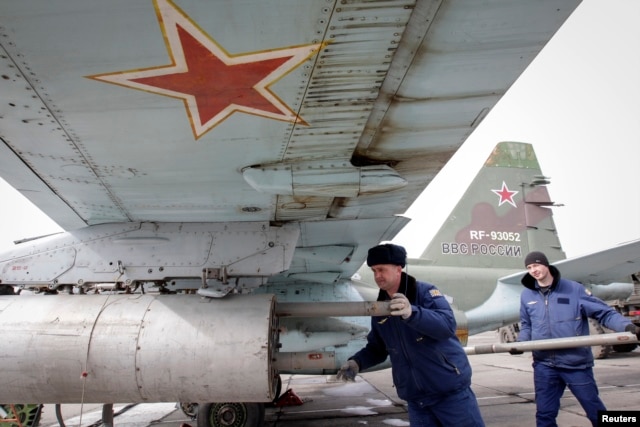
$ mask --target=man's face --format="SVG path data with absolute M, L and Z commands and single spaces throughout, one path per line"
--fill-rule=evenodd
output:
M 401 277 L 402 267 L 398 265 L 390 264 L 379 264 L 371 267 L 374 274 L 374 278 L 376 283 L 381 290 L 387 291 L 390 295 L 396 292 L 399 287 Z
M 549 277 L 550 273 L 549 268 L 542 264 L 533 263 L 528 265 L 527 268 L 528 273 L 537 280 L 540 286 L 548 286 L 552 283 L 546 283 L 545 279 Z

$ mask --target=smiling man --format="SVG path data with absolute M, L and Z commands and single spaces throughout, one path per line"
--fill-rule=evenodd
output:
M 604 326 L 617 332 L 627 331 L 637 334 L 637 329 L 632 323 L 602 301 L 594 296 L 580 283 L 562 278 L 558 269 L 550 264 L 545 254 L 534 250 L 525 257 L 525 266 L 528 272 L 521 281 L 525 288 L 521 294 L 520 315 L 521 326 L 518 341 L 524 341 L 589 335 L 588 318 L 593 318 Z M 578 347 L 569 349 L 533 351 L 533 361 L 537 427 L 557 426 L 556 419 L 560 406 L 560 399 L 567 386 L 581 404 L 593 426 L 597 425 L 598 411 L 607 411 L 599 396 L 599 392 L 592 371 L 594 360 L 590 347 Z M 512 350 L 511 354 L 522 354 Z

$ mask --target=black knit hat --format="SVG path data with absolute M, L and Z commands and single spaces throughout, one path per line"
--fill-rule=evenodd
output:
M 526 267 L 531 264 L 539 264 L 544 265 L 548 267 L 549 266 L 549 262 L 545 254 L 541 252 L 537 251 L 533 251 L 528 254 L 525 258 L 525 263 L 524 261 L 525 267 Z
M 372 266 L 380 264 L 391 264 L 398 265 L 404 268 L 406 264 L 406 258 L 407 256 L 405 248 L 401 246 L 392 244 L 386 244 L 382 245 L 378 245 L 368 250 L 367 265 Z

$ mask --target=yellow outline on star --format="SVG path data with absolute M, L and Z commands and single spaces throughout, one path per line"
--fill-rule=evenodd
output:
M 183 100 L 195 139 L 199 138 L 237 111 L 283 121 L 307 125 L 308 124 L 272 92 L 269 87 L 297 67 L 324 47 L 327 43 L 320 43 L 235 55 L 231 55 L 201 29 L 180 9 L 170 0 L 154 0 L 154 6 L 171 61 L 171 65 L 166 65 L 141 69 L 94 75 L 87 78 Z M 280 59 L 284 61 L 250 88 L 254 90 L 270 103 L 278 112 L 270 111 L 236 103 L 231 103 L 210 118 L 203 122 L 196 94 L 179 91 L 164 87 L 142 83 L 140 80 L 182 75 L 192 72 L 188 67 L 184 46 L 179 34 L 180 29 L 185 32 L 226 66 L 256 63 Z

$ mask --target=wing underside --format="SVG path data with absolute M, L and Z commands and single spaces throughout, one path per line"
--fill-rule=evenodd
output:
M 405 211 L 532 60 L 577 5 L 578 1 L 455 1 L 328 2 L 284 0 L 234 2 L 149 0 L 143 1 L 5 1 L 0 8 L 0 68 L 2 75 L 0 113 L 0 175 L 66 230 L 104 223 L 151 222 L 264 222 L 274 224 L 301 222 L 298 248 L 334 245 L 350 246 L 352 265 L 321 269 L 349 276 L 357 270 L 366 253 L 358 247 L 393 237 L 406 221 L 395 217 Z M 293 259 L 300 272 L 315 272 L 308 257 Z
M 274 310 L 277 302 L 362 301 L 349 280 L 363 263 L 369 247 L 394 237 L 408 220 L 401 216 L 529 64 L 576 7 L 579 0 L 455 0 L 324 0 L 5 0 L 0 5 L 0 175 L 67 231 L 62 234 L 26 241 L 0 257 L 0 291 L 13 295 L 16 286 L 29 291 L 72 295 L 1 297 L 2 341 L 10 351 L 0 362 L 7 385 L 0 400 L 63 403 L 128 401 L 231 402 L 263 402 L 275 399 L 279 372 L 334 373 L 364 342 L 370 319 L 324 319 L 292 320 Z M 144 296 L 146 284 L 156 288 Z M 212 422 L 209 411 L 200 418 Z M 99 294 L 84 298 L 72 294 Z

